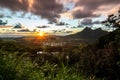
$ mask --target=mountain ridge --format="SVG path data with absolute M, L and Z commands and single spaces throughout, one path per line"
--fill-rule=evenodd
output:
M 89 39 L 96 39 L 100 38 L 100 37 L 105 35 L 109 33 L 110 32 L 105 31 L 100 28 L 93 30 L 90 28 L 86 27 L 86 28 L 82 30 L 82 31 L 75 34 L 69 35 L 66 37 L 76 38 Z

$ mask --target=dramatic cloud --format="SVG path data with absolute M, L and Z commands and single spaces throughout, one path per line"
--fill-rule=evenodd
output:
M 22 11 L 20 10 L 24 11 L 28 11 L 29 5 L 29 4 L 28 0 L 0 0 L 0 6 L 3 7 L 8 8 L 13 11 Z
M 61 4 L 56 0 L 0 0 L 0 6 L 6 8 L 7 8 L 13 11 L 19 11 L 30 12 L 37 15 L 43 17 L 41 18 L 46 18 L 51 21 L 56 21 L 56 17 L 57 19 L 59 17 L 59 13 L 62 12 L 63 8 L 63 5 Z
M 92 23 L 92 19 L 85 19 L 81 21 L 81 24 L 84 25 L 91 25 Z
M 57 18 L 58 20 L 60 16 L 62 17 L 66 17 L 66 16 L 70 18 L 79 18 L 77 19 L 86 18 L 99 17 L 101 15 L 106 14 L 112 11 L 113 13 L 114 9 L 115 8 L 120 7 L 120 0 L 0 0 L 0 7 L 2 8 L 6 8 L 10 9 L 13 13 L 14 12 L 22 11 L 26 13 L 31 13 L 35 15 L 39 16 L 43 18 L 45 18 L 52 22 L 56 22 Z
M 97 8 L 102 5 L 112 5 L 110 4 L 115 5 L 120 3 L 120 0 L 78 0 L 78 1 L 76 5 L 77 6 L 83 6 L 88 8 L 93 9 Z
M 102 22 L 99 21 L 94 21 L 93 23 L 92 19 L 83 19 L 81 22 L 82 25 L 87 25 L 100 24 Z
M 95 17 L 99 17 L 101 15 L 94 14 L 92 10 L 76 10 L 78 11 L 74 11 L 73 14 L 74 18 L 82 18 Z
M 103 11 L 103 10 L 107 11 L 108 10 L 105 10 L 108 5 L 109 7 L 111 4 L 113 9 L 116 5 L 120 5 L 120 0 L 77 0 L 75 7 L 82 7 L 82 11 L 80 8 L 75 11 L 73 11 L 73 14 L 74 18 L 78 18 L 91 17 L 96 17 L 102 14 L 100 13 L 94 13 L 98 11 Z M 102 9 L 102 10 L 100 9 L 98 9 L 102 6 L 107 6 Z
M 101 21 L 94 21 L 93 24 L 101 24 Z
M 55 0 L 35 0 L 33 4 L 33 7 L 32 12 L 37 15 L 41 15 L 41 17 L 46 18 L 51 21 L 56 21 L 56 17 L 57 18 L 61 17 L 59 15 L 59 13 L 61 13 L 63 9 L 63 5 L 59 3 Z

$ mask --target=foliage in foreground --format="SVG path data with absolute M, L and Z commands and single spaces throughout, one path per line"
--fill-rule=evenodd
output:
M 57 64 L 51 64 L 46 61 L 44 65 L 39 66 L 35 63 L 34 62 L 32 63 L 29 57 L 26 57 L 27 52 L 19 56 L 17 55 L 20 53 L 16 52 L 13 53 L 0 51 L 0 80 L 84 80 L 84 79 L 81 75 L 77 74 L 77 73 L 66 66 L 65 67 L 63 63 L 61 68 L 59 68 Z
M 120 30 L 118 29 L 114 31 L 107 35 L 100 38 L 95 44 L 86 46 L 86 47 L 82 49 L 83 54 L 81 54 L 80 58 L 82 59 L 79 61 L 79 65 L 81 68 L 82 71 L 83 69 L 83 74 L 88 75 L 94 75 L 99 78 L 105 78 L 107 80 L 119 80 L 120 78 L 119 73 L 120 75 Z
M 118 29 L 109 34 L 100 38 L 96 43 L 88 45 L 67 45 L 54 47 L 52 46 L 47 46 L 43 47 L 39 44 L 41 43 L 34 44 L 36 43 L 32 44 L 31 43 L 29 40 L 25 42 L 26 41 L 21 42 L 25 44 L 21 44 L 18 40 L 1 40 L 0 43 L 0 80 L 98 80 L 97 78 L 104 80 L 119 80 L 120 78 L 119 76 L 120 72 L 120 30 Z M 48 53 L 42 54 L 36 54 L 37 51 L 44 51 Z M 58 51 L 60 52 L 57 54 L 53 54 L 51 53 L 55 51 L 55 52 Z

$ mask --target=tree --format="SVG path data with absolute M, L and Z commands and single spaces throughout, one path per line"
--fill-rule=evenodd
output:
M 22 28 L 22 27 L 21 23 L 19 23 L 15 25 L 14 28 Z
M 114 14 L 108 15 L 108 18 L 104 21 L 102 23 L 109 27 L 117 28 L 120 29 L 120 10 L 116 13 L 118 14 Z

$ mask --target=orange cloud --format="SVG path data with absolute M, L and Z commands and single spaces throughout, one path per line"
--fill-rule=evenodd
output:
M 33 5 L 34 1 L 35 0 L 29 0 L 29 9 L 31 9 Z
M 73 19 L 72 13 L 70 12 L 64 12 L 66 13 L 61 13 L 60 15 L 61 17 L 65 17 L 71 19 Z

